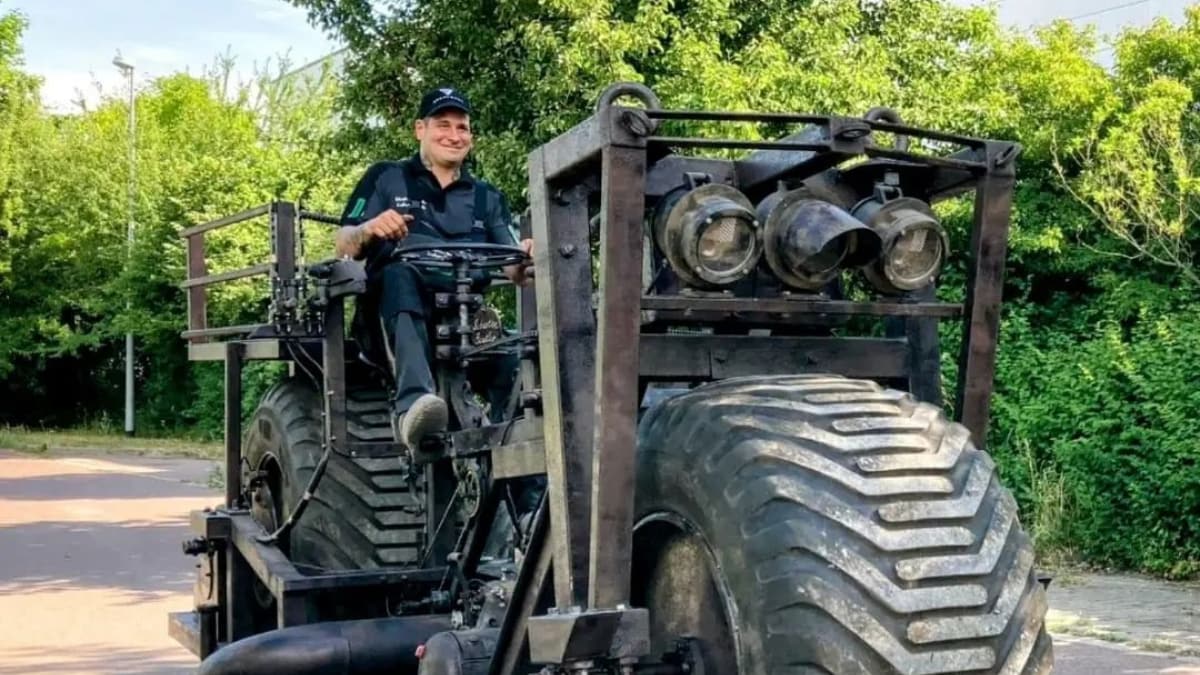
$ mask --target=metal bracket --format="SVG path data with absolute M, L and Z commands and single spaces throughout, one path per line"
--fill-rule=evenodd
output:
M 637 659 L 650 653 L 649 626 L 649 611 L 644 608 L 630 608 L 622 606 L 616 609 L 585 611 L 576 607 L 565 613 L 557 613 L 552 609 L 549 615 L 530 618 L 528 626 L 528 633 L 531 663 L 561 665 L 582 661 L 592 661 Z

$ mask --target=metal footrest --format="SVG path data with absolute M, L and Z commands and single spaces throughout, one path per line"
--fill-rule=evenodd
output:
M 186 648 L 197 657 L 201 657 L 200 619 L 199 614 L 193 610 L 168 613 L 168 633 L 170 637 Z

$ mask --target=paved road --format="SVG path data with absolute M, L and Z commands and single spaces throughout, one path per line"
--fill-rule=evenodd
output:
M 1135 651 L 1124 646 L 1092 639 L 1061 636 L 1055 636 L 1055 675 L 1150 675 L 1200 675 L 1200 659 L 1182 658 L 1159 654 Z
M 185 520 L 189 511 L 218 502 L 204 485 L 209 462 L 110 457 L 80 458 L 38 458 L 0 453 L 0 675 L 87 673 L 91 674 L 160 675 L 194 672 L 194 658 L 166 635 L 166 612 L 190 608 L 193 563 L 180 551 L 180 542 L 189 535 Z
M 172 675 L 193 672 L 195 659 L 166 636 L 166 612 L 190 607 L 191 561 L 179 552 L 180 542 L 189 535 L 185 520 L 189 511 L 218 502 L 220 497 L 204 485 L 211 463 L 192 460 L 158 460 L 108 456 L 38 458 L 0 452 L 0 675 L 25 675 L 29 673 L 109 675 Z M 1200 675 L 1200 660 L 1147 654 L 1096 640 L 1056 637 L 1056 675 Z

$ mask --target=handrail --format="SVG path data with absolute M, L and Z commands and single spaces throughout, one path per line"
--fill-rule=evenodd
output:
M 272 204 L 265 204 L 260 206 L 212 221 L 185 229 L 180 232 L 180 237 L 185 238 L 211 230 L 242 222 L 268 213 Z
M 274 282 L 277 278 L 284 284 L 289 283 L 294 273 L 294 253 L 291 249 L 295 234 L 295 206 L 288 202 L 275 201 L 208 222 L 180 230 L 179 236 L 186 240 L 187 250 L 186 278 L 179 285 L 186 291 L 188 303 L 188 330 L 181 332 L 181 337 L 193 344 L 207 342 L 208 338 L 244 334 L 258 325 L 229 326 L 212 328 L 208 326 L 207 306 L 208 302 L 207 287 L 219 283 L 260 275 L 271 275 L 275 294 Z M 206 232 L 254 219 L 269 214 L 272 242 L 272 250 L 269 262 L 213 274 L 208 274 L 208 261 L 205 255 Z M 277 245 L 286 250 L 276 250 Z
M 183 288 L 189 288 L 201 286 L 206 286 L 221 282 L 265 274 L 271 271 L 272 265 L 268 263 L 261 264 L 217 274 L 203 276 L 199 277 L 190 278 L 179 284 Z
M 299 210 L 299 220 L 309 220 L 334 225 L 341 225 L 341 217 L 305 210 Z
M 245 324 L 241 325 L 235 325 L 212 328 L 189 330 L 181 332 L 181 337 L 188 339 L 200 337 L 210 337 L 247 334 L 265 326 L 269 324 Z

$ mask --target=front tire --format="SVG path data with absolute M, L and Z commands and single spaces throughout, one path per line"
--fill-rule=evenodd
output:
M 640 428 L 633 604 L 650 608 L 654 652 L 670 651 L 677 637 L 698 636 L 706 664 L 723 673 L 921 674 L 964 672 L 1020 675 L 1051 672 L 1052 645 L 1043 623 L 1047 601 L 1033 571 L 1033 550 L 1018 522 L 1016 503 L 996 477 L 992 459 L 974 447 L 964 426 L 947 421 L 940 409 L 870 382 L 827 376 L 737 378 L 706 385 L 661 403 L 646 414 Z
M 416 564 L 423 539 L 424 515 L 410 492 L 402 462 L 397 457 L 357 458 L 333 453 L 311 501 L 280 547 L 303 572 L 405 566 Z M 298 504 L 322 454 L 322 406 L 317 392 L 307 380 L 292 377 L 273 386 L 264 397 L 249 425 L 244 445 L 245 464 L 251 476 L 258 476 L 272 497 L 268 501 L 255 494 L 251 502 L 274 502 L 276 523 L 282 524 Z M 351 442 L 391 441 L 390 414 L 385 391 L 349 388 L 347 392 L 347 419 Z

